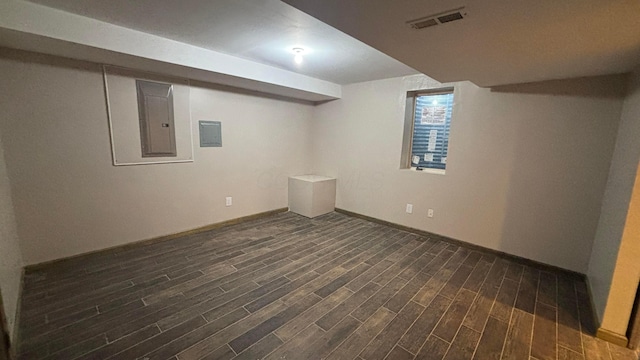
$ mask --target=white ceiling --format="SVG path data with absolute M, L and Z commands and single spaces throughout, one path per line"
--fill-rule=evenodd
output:
M 640 64 L 640 0 L 538 0 L 534 1 L 516 0 L 348 0 L 282 0 L 296 7 L 426 74 L 442 82 L 470 80 L 481 86 L 489 86 L 575 77 L 627 72 Z M 417 31 L 409 28 L 405 22 L 466 5 L 467 19 Z
M 192 0 L 186 1 L 164 0 L 29 0 L 35 3 L 132 29 L 292 71 L 339 84 L 344 84 L 413 74 L 417 71 L 296 9 L 278 0 Z M 295 64 L 290 49 L 295 46 L 301 46 L 309 50 L 300 66 Z

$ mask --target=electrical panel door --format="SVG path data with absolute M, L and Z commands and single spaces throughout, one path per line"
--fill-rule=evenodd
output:
M 142 153 L 142 157 L 176 157 L 176 147 L 174 123 L 173 94 L 173 85 L 161 83 L 140 80 L 136 80 L 140 126 Z

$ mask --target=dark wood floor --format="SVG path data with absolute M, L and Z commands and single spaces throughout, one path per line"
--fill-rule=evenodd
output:
M 196 235 L 144 246 L 93 254 L 26 273 L 22 307 L 20 358 L 25 359 L 296 359 L 539 359 L 636 359 L 635 353 L 593 338 L 594 326 L 584 281 L 568 274 L 538 269 L 448 243 L 436 237 L 424 237 L 337 213 L 330 214 L 311 220 L 288 212 Z

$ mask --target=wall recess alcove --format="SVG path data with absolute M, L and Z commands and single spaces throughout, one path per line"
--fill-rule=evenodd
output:
M 113 160 L 114 166 L 129 165 L 141 165 L 189 162 L 193 162 L 193 151 L 190 104 L 190 88 L 188 80 L 147 73 L 117 67 L 103 66 L 103 74 Z

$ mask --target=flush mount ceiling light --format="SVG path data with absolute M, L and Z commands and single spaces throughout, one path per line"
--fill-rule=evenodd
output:
M 303 61 L 303 54 L 305 53 L 305 49 L 300 47 L 295 47 L 291 50 L 294 55 L 294 62 L 297 64 L 301 64 Z

